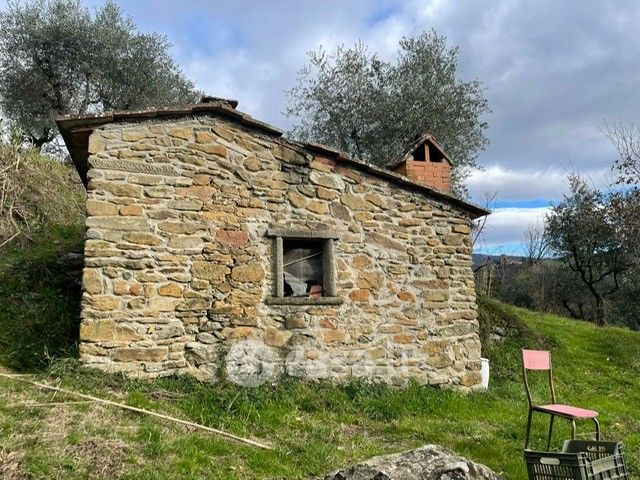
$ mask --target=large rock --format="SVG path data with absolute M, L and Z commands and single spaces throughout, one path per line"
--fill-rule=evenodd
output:
M 502 478 L 483 465 L 472 462 L 436 445 L 427 445 L 421 448 L 402 453 L 375 457 L 325 477 L 325 480 L 502 480 Z

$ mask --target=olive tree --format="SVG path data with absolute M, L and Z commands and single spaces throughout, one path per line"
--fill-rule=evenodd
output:
M 619 220 L 613 207 L 611 197 L 590 186 L 580 177 L 574 175 L 569 178 L 570 192 L 559 204 L 553 207 L 547 217 L 546 231 L 550 249 L 577 274 L 594 301 L 596 323 L 602 326 L 605 322 L 605 300 L 620 289 L 624 274 L 630 267 L 628 252 L 619 233 Z
M 167 105 L 193 102 L 197 97 L 193 83 L 186 78 L 168 52 L 170 44 L 164 36 L 154 33 L 140 33 L 131 19 L 123 14 L 118 6 L 110 0 L 93 14 L 77 0 L 30 0 L 25 3 L 10 1 L 0 16 L 0 108 L 8 119 L 38 148 L 54 139 L 57 133 L 53 120 L 57 115 L 143 108 L 152 105 Z
M 303 140 L 312 140 L 330 145 L 375 164 L 385 164 L 401 153 L 411 141 L 426 132 L 432 133 L 445 148 L 454 161 L 454 184 L 459 193 L 464 191 L 463 181 L 471 168 L 476 166 L 476 155 L 488 145 L 485 117 L 491 110 L 484 95 L 485 89 L 480 80 L 462 81 L 457 77 L 458 48 L 448 46 L 446 38 L 431 30 L 413 38 L 404 38 L 400 41 L 396 59 L 392 62 L 385 61 L 360 42 L 349 48 L 341 46 L 330 52 L 321 49 L 309 53 L 309 63 L 299 71 L 297 84 L 287 92 L 288 104 L 285 113 L 296 120 L 292 134 Z

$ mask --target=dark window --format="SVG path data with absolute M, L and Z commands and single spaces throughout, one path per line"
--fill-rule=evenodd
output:
M 444 161 L 444 156 L 441 151 L 432 144 L 430 142 L 426 142 L 417 147 L 412 154 L 412 159 L 415 161 L 423 162 L 427 160 L 438 163 Z
M 444 158 L 444 156 L 441 151 L 436 148 L 431 143 L 427 143 L 427 147 L 429 150 L 429 158 L 431 162 L 443 162 Z
M 425 144 L 421 144 L 413 153 L 412 155 L 414 161 L 426 161 L 425 150 Z
M 289 239 L 283 239 L 283 270 L 284 296 L 305 297 L 314 298 L 324 296 L 324 241 Z
M 342 303 L 342 299 L 336 296 L 335 247 L 334 242 L 341 234 L 332 230 L 316 231 L 301 229 L 271 227 L 266 234 L 273 238 L 273 255 L 275 280 L 274 285 L 274 296 L 266 299 L 267 303 L 276 305 L 280 304 L 309 305 L 315 304 L 336 305 Z

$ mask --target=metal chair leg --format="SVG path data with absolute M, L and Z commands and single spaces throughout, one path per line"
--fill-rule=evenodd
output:
M 555 416 L 553 415 L 550 416 L 549 430 L 548 434 L 547 451 L 549 451 L 551 442 L 553 429 Z
M 596 419 L 598 418 L 593 418 L 596 428 L 596 441 L 599 442 L 600 442 L 600 425 L 598 420 Z
M 575 440 L 576 432 L 576 426 L 575 419 L 571 419 L 572 433 L 572 437 L 571 435 L 572 440 Z
M 525 449 L 526 451 L 529 447 L 530 436 L 531 426 L 533 409 L 529 409 L 528 416 L 526 432 L 525 441 Z

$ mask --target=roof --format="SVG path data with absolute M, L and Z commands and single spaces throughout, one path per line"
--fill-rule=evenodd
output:
M 389 169 L 393 170 L 409 158 L 419 146 L 424 143 L 429 143 L 441 153 L 446 161 L 451 165 L 453 164 L 449 156 L 431 133 L 425 133 L 425 134 L 416 139 L 413 143 L 411 143 L 404 153 L 397 157 L 386 165 Z
M 246 127 L 277 138 L 295 148 L 312 153 L 319 154 L 357 170 L 363 171 L 375 176 L 386 179 L 405 189 L 418 192 L 451 205 L 467 213 L 473 219 L 489 214 L 488 210 L 449 193 L 430 187 L 389 170 L 349 156 L 347 153 L 325 145 L 314 143 L 297 142 L 283 137 L 283 131 L 236 109 L 237 101 L 215 97 L 204 97 L 201 103 L 181 107 L 153 108 L 135 111 L 106 112 L 102 114 L 72 115 L 57 117 L 56 122 L 69 151 L 74 164 L 84 184 L 87 185 L 88 162 L 88 141 L 92 130 L 111 123 L 177 118 L 203 114 L 213 114 Z M 427 137 L 443 154 L 446 159 L 450 161 L 442 149 L 432 136 L 428 135 L 419 139 L 409 154 Z
M 390 170 L 350 156 L 345 152 L 339 150 L 332 147 L 316 143 L 309 143 L 293 142 L 289 140 L 289 142 L 296 144 L 311 152 L 321 154 L 338 162 L 347 165 L 352 168 L 369 173 L 375 176 L 386 179 L 408 190 L 417 191 L 422 193 L 429 197 L 439 200 L 456 207 L 470 214 L 471 218 L 473 219 L 490 214 L 491 211 L 446 192 L 433 188 Z

